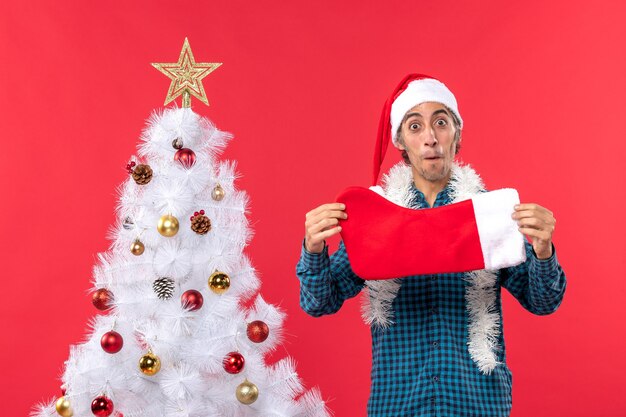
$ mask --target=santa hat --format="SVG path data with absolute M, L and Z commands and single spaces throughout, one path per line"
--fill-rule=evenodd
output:
M 372 185 L 376 185 L 380 170 L 390 138 L 397 147 L 397 131 L 406 113 L 416 105 L 426 102 L 438 102 L 449 108 L 459 120 L 462 129 L 463 122 L 459 112 L 457 102 L 451 91 L 440 81 L 430 76 L 422 74 L 409 74 L 399 84 L 384 104 L 379 124 L 376 147 L 374 152 L 373 175 Z

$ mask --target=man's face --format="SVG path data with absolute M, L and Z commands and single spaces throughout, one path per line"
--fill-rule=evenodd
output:
M 455 154 L 456 144 L 454 139 L 456 130 L 452 116 L 445 106 L 439 103 L 431 102 L 426 102 L 415 106 L 406 113 L 405 119 L 401 126 L 403 143 L 398 143 L 399 148 L 407 151 L 408 156 L 414 171 L 429 181 L 438 181 L 448 177 L 451 169 Z

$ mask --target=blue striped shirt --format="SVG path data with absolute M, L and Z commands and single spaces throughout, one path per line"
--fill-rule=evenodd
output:
M 372 325 L 372 362 L 370 395 L 367 407 L 369 417 L 439 416 L 468 417 L 508 416 L 512 406 L 512 375 L 506 363 L 502 324 L 498 340 L 501 349 L 496 354 L 499 364 L 489 375 L 479 372 L 468 351 L 468 316 L 465 300 L 465 289 L 469 284 L 462 273 L 405 276 L 392 306 L 394 323 L 386 330 Z M 329 258 L 327 245 L 320 254 L 307 252 L 303 244 L 296 272 L 300 282 L 300 303 L 303 310 L 314 317 L 337 312 L 345 300 L 355 296 L 362 290 L 365 281 L 357 276 L 351 269 L 343 242 L 340 242 L 338 250 Z M 562 302 L 566 286 L 566 277 L 557 259 L 554 245 L 552 257 L 545 260 L 538 260 L 531 245 L 525 240 L 528 261 L 520 265 L 499 270 L 497 274 L 496 308 L 501 321 L 501 287 L 505 288 L 531 313 L 541 315 L 552 314 Z M 434 207 L 450 204 L 449 185 L 437 195 Z M 429 207 L 423 194 L 412 184 L 413 202 L 422 207 Z

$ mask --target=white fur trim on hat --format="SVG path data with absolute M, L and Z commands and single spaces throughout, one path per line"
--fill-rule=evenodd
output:
M 390 117 L 391 127 L 391 135 L 393 143 L 397 147 L 396 134 L 402 120 L 407 112 L 416 105 L 426 102 L 437 102 L 446 106 L 452 110 L 459 119 L 462 128 L 463 122 L 459 112 L 457 102 L 451 91 L 441 82 L 435 79 L 429 78 L 415 80 L 410 82 L 405 90 L 396 98 L 391 107 Z

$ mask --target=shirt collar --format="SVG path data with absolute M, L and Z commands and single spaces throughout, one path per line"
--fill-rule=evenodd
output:
M 422 208 L 431 208 L 425 198 L 425 196 L 420 190 L 416 188 L 414 183 L 412 180 L 410 184 L 410 189 L 413 196 L 411 202 L 413 206 L 418 205 Z M 433 207 L 438 207 L 449 203 L 449 198 L 451 187 L 450 180 L 448 182 L 442 191 L 439 192 L 434 203 Z

